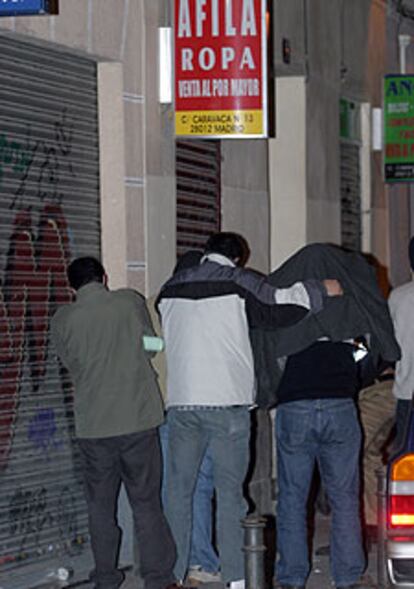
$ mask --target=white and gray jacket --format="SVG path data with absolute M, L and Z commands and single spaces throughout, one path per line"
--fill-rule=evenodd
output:
M 414 281 L 411 281 L 394 289 L 391 293 L 389 299 L 389 307 L 394 327 L 396 338 L 401 348 L 402 355 L 400 360 L 396 364 L 395 379 L 393 389 L 394 396 L 398 399 L 403 400 L 411 400 L 413 396 L 414 386 L 414 333 L 412 320 L 414 319 Z
M 300 320 L 310 311 L 321 311 L 326 290 L 320 281 L 299 282 L 288 288 L 278 289 L 270 285 L 264 277 L 258 273 L 235 266 L 231 260 L 219 254 L 209 254 L 201 260 L 200 265 L 177 273 L 163 286 L 157 304 L 160 314 L 166 347 L 167 369 L 167 406 L 228 406 L 251 405 L 255 397 L 255 384 L 253 358 L 249 335 L 249 318 L 254 317 L 256 321 L 271 316 L 272 326 L 278 327 L 290 325 Z

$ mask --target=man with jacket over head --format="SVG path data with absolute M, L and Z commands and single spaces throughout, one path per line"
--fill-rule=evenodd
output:
M 332 578 L 336 589 L 366 588 L 362 576 L 365 566 L 361 529 L 359 483 L 361 432 L 355 403 L 359 380 L 355 341 L 362 335 L 369 344 L 373 365 L 376 369 L 382 361 L 393 362 L 399 358 L 400 351 L 396 341 L 387 305 L 378 285 L 374 268 L 360 255 L 330 244 L 311 244 L 300 250 L 269 276 L 270 284 L 282 288 L 293 281 L 336 276 L 343 288 L 343 296 L 328 300 L 323 310 L 316 316 L 309 315 L 288 330 L 279 329 L 263 331 L 254 337 L 255 343 L 268 348 L 265 357 L 270 358 L 273 351 L 273 367 L 269 360 L 265 366 L 258 366 L 258 370 L 272 369 L 277 392 L 276 431 L 278 497 L 277 504 L 277 557 L 275 571 L 279 589 L 304 589 L 310 570 L 308 541 L 307 508 L 313 472 L 317 463 L 332 513 L 330 533 L 330 561 Z

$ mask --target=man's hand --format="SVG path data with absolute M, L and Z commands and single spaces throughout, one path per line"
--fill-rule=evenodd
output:
M 326 289 L 328 297 L 329 296 L 339 296 L 343 295 L 343 290 L 341 285 L 339 281 L 335 279 L 327 279 L 322 281 Z

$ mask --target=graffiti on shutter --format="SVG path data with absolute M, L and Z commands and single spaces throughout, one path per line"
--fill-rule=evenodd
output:
M 47 579 L 59 567 L 74 568 L 76 578 L 84 578 L 92 566 L 88 533 L 87 514 L 79 468 L 79 455 L 74 441 L 73 388 L 67 373 L 57 360 L 49 335 L 50 319 L 58 306 L 70 302 L 73 297 L 65 274 L 69 261 L 79 255 L 100 255 L 99 170 L 97 111 L 96 64 L 91 60 L 57 51 L 49 46 L 21 41 L 0 34 L 0 586 L 9 589 L 25 589 Z

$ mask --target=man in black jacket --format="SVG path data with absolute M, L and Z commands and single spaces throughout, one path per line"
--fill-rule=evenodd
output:
M 277 532 L 278 557 L 276 575 L 283 589 L 293 588 L 304 589 L 309 570 L 307 520 L 307 502 L 315 464 L 317 461 L 324 488 L 328 495 L 332 513 L 330 552 L 332 577 L 338 589 L 348 589 L 355 587 L 365 567 L 365 562 L 361 534 L 359 491 L 359 461 L 361 445 L 361 432 L 354 400 L 357 390 L 357 367 L 353 355 L 354 348 L 352 343 L 323 340 L 288 358 L 278 391 L 279 401 L 276 418 L 277 461 L 278 475 Z

